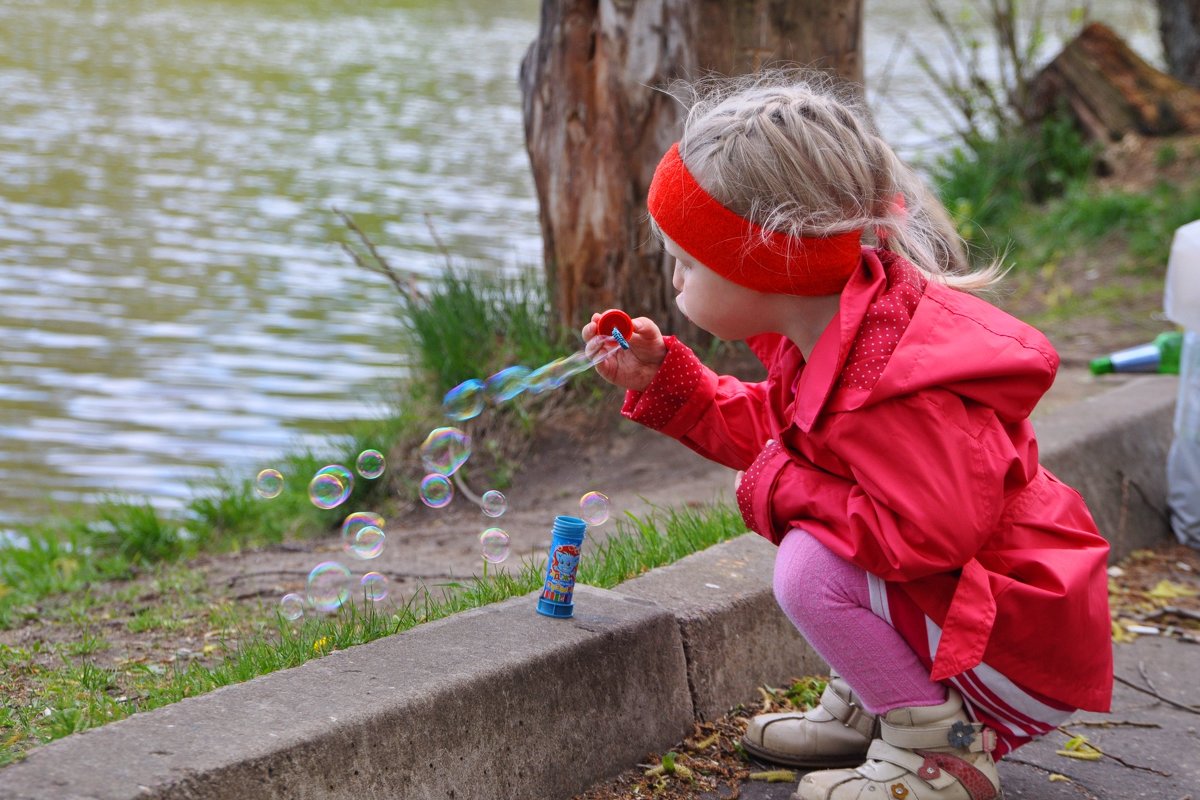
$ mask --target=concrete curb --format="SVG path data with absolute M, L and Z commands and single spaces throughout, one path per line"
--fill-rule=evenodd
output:
M 454 617 L 54 742 L 0 772 L 0 797 L 25 800 L 89 798 L 436 798 L 566 798 L 682 739 L 696 717 L 709 717 L 755 697 L 755 686 L 824 670 L 824 665 L 778 610 L 771 593 L 773 546 L 749 534 L 629 581 L 612 592 L 579 585 L 574 619 L 554 620 L 535 615 L 533 596 L 514 599 Z M 1060 410 L 1037 421 L 1043 460 L 1061 479 L 1079 488 L 1114 547 L 1114 556 L 1171 540 L 1163 511 L 1166 449 L 1170 442 L 1175 380 L 1152 376 Z
M 1153 376 L 1139 378 L 1116 388 L 1053 411 L 1035 422 L 1043 464 L 1084 496 L 1100 531 L 1111 544 L 1110 562 L 1120 560 L 1134 550 L 1160 544 L 1170 533 L 1166 504 L 1166 459 L 1173 435 L 1173 417 L 1178 384 L 1176 376 Z

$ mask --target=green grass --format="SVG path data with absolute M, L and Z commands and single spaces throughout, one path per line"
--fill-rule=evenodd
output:
M 1030 242 L 1022 247 L 1036 262 L 1070 250 L 1086 248 L 1107 240 L 1116 240 L 1121 245 L 1112 248 L 1115 266 L 1125 271 L 1161 273 L 1167 262 L 1173 235 L 1177 228 L 1200 217 L 1200 180 L 1187 185 L 1160 183 L 1144 194 L 1119 191 L 1098 192 L 1088 185 L 1074 186 L 1063 196 L 1047 204 L 1036 213 L 1026 213 L 1014 221 L 1014 239 Z
M 299 624 L 289 623 L 264 608 L 262 617 L 248 621 L 229 606 L 212 608 L 207 623 L 216 627 L 240 622 L 244 630 L 235 643 L 221 642 L 209 646 L 229 652 L 220 662 L 210 667 L 198 660 L 178 661 L 166 669 L 157 664 L 129 662 L 121 669 L 104 669 L 86 659 L 106 644 L 90 632 L 76 643 L 57 647 L 39 641 L 27 649 L 0 645 L 0 680 L 22 688 L 0 707 L 0 766 L 11 762 L 36 745 L 146 710 L 300 664 L 330 652 L 379 639 L 458 612 L 533 592 L 543 585 L 545 561 L 526 561 L 512 571 L 502 570 L 467 581 L 420 590 L 399 607 L 385 611 L 367 601 L 347 603 L 336 615 L 306 618 Z M 616 522 L 617 532 L 605 541 L 586 545 L 577 581 L 607 589 L 649 570 L 744 533 L 745 527 L 737 510 L 724 504 L 697 508 L 659 509 L 644 517 L 630 515 Z M 185 572 L 153 582 L 153 591 L 177 600 L 143 609 L 129 624 L 145 631 L 188 622 L 188 614 L 197 613 Z M 86 620 L 78 606 L 62 612 L 80 621 Z M 94 598 L 90 614 L 99 613 L 100 601 Z
M 972 245 L 989 254 L 1001 252 L 1015 241 L 1006 232 L 1014 219 L 1029 209 L 1088 182 L 1096 156 L 1096 147 L 1088 145 L 1066 117 L 1052 116 L 1031 131 L 1013 130 L 992 138 L 973 136 L 934 161 L 928 169 L 934 188 L 956 221 L 960 234 Z
M 544 282 L 530 271 L 514 278 L 481 271 L 469 272 L 448 271 L 434 290 L 428 293 L 402 295 L 403 319 L 409 347 L 423 376 L 423 382 L 438 400 L 448 390 L 470 378 L 484 379 L 504 367 L 520 364 L 534 368 L 574 349 L 568 335 L 552 333 Z
M 1124 273 L 1162 274 L 1175 229 L 1200 217 L 1200 179 L 1179 185 L 1162 182 L 1143 192 L 1102 189 L 1092 175 L 1095 152 L 1066 121 L 1051 118 L 1033 132 L 1013 132 L 997 138 L 972 140 L 939 159 L 929 170 L 932 182 L 963 236 L 977 254 L 987 261 L 1001 254 L 1018 269 L 1039 269 L 1078 251 L 1112 252 L 1110 266 Z M 1178 158 L 1174 146 L 1163 146 L 1155 159 L 1162 166 Z

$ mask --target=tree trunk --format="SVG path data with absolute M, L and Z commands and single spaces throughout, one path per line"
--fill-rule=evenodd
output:
M 1130 131 L 1145 136 L 1159 136 L 1200 130 L 1200 92 L 1151 66 L 1134 53 L 1112 30 L 1099 23 L 1091 23 L 1046 66 L 1034 81 L 1031 96 L 1034 120 L 1064 104 L 1088 136 L 1102 143 L 1117 141 Z
M 1169 72 L 1172 76 L 1191 86 L 1200 88 L 1200 0 L 1158 0 L 1159 16 L 1159 29 Z
M 861 0 L 542 0 L 540 35 L 527 52 L 520 71 L 527 145 L 539 202 L 550 296 L 558 322 L 570 327 L 581 326 L 593 312 L 619 306 L 633 315 L 648 315 L 673 331 L 693 333 L 672 303 L 671 266 L 649 228 L 644 199 L 658 159 L 681 132 L 682 110 L 678 102 L 660 90 L 672 79 L 693 79 L 709 73 L 740 74 L 788 61 L 817 66 L 861 84 Z

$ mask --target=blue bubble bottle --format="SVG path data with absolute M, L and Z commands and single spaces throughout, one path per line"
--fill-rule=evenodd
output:
M 567 618 L 573 616 L 573 590 L 587 524 L 581 519 L 571 516 L 561 515 L 556 517 L 553 527 L 543 590 L 538 600 L 537 612 L 550 617 Z

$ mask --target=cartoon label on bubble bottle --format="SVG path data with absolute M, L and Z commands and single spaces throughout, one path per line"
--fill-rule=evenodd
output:
M 569 544 L 564 544 L 553 549 L 544 587 L 541 597 L 546 600 L 561 603 L 571 603 L 576 573 L 579 564 L 581 551 L 579 545 Z

